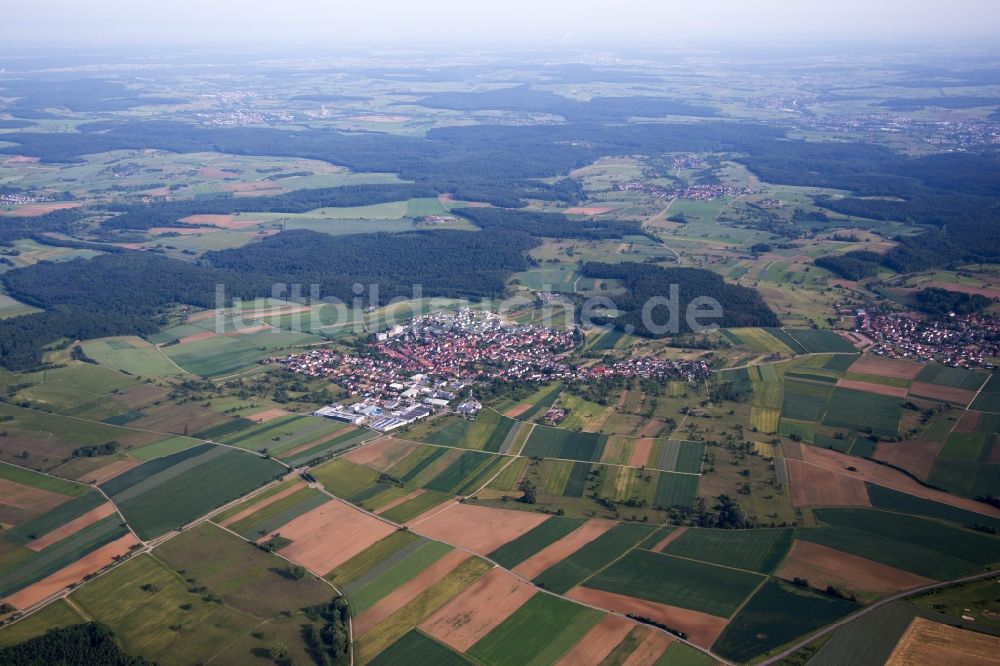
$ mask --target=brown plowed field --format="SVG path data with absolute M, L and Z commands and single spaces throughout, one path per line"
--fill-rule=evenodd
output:
M 690 641 L 700 646 L 708 647 L 713 643 L 728 623 L 727 619 L 699 612 L 643 600 L 614 593 L 578 586 L 573 588 L 566 594 L 568 598 L 620 613 L 632 613 L 647 617 L 687 633 Z
M 843 379 L 838 380 L 836 385 L 840 387 L 873 393 L 883 395 L 902 398 L 907 396 L 908 390 L 904 387 L 898 387 L 879 384 L 857 380 Z
M 305 487 L 304 482 L 296 482 L 276 493 L 257 502 L 253 502 L 240 511 L 219 523 L 220 525 L 225 527 L 241 520 L 251 515 L 259 510 L 292 494 Z
M 878 443 L 874 456 L 876 460 L 882 461 L 905 470 L 921 479 L 926 479 L 930 473 L 935 461 L 944 443 L 924 440 L 908 440 L 903 442 L 896 443 L 882 442 Z
M 626 658 L 620 666 L 649 666 L 656 663 L 674 641 L 672 637 L 645 626 L 637 626 L 633 635 L 641 640 L 639 644 Z
M 442 579 L 463 562 L 470 557 L 468 553 L 454 549 L 423 570 L 416 576 L 397 588 L 359 616 L 353 620 L 353 632 L 356 637 L 363 636 L 430 586 Z
M 557 662 L 557 666 L 574 666 L 599 665 L 608 655 L 632 630 L 635 624 L 619 616 L 609 614 L 604 616 L 599 622 Z
M 654 441 L 653 439 L 645 438 L 635 440 L 628 465 L 635 467 L 640 467 L 645 466 L 648 462 L 649 457 Z
M 461 503 L 457 503 L 449 509 L 432 516 L 416 525 L 414 531 L 425 536 L 463 547 L 476 553 L 485 555 L 530 530 L 546 520 L 548 516 L 541 514 L 477 506 Z
M 424 493 L 425 489 L 418 489 L 404 496 L 391 501 L 384 505 L 378 508 L 375 512 L 381 515 L 382 514 L 397 506 L 415 498 Z
M 115 557 L 126 554 L 132 546 L 138 543 L 137 539 L 130 533 L 93 551 L 79 560 L 8 597 L 7 602 L 22 610 L 31 606 L 62 590 L 71 584 L 79 582 L 87 575 L 96 572 L 113 561 Z
M 68 496 L 52 492 L 6 479 L 0 477 L 0 507 L 7 506 L 34 514 L 40 514 L 70 499 Z
M 982 412 L 970 411 L 972 410 L 963 412 L 962 416 L 960 417 L 953 430 L 954 432 L 967 433 L 974 433 Z
M 279 551 L 281 555 L 303 565 L 312 571 L 324 575 L 381 539 L 395 531 L 395 527 L 339 501 L 331 500 L 283 525 L 272 533 L 261 538 L 259 542 L 267 541 L 276 533 L 294 542 Z
M 874 375 L 883 377 L 912 380 L 922 371 L 923 366 L 915 362 L 902 359 L 895 359 L 878 356 L 863 355 L 848 368 L 849 373 Z
M 405 441 L 390 438 L 380 439 L 364 445 L 351 451 L 344 455 L 345 459 L 356 464 L 369 466 L 379 471 L 385 471 L 401 460 L 412 451 L 416 445 Z
M 247 418 L 258 423 L 265 423 L 281 417 L 290 415 L 292 413 L 278 407 L 273 409 L 269 409 L 249 415 Z
M 658 552 L 663 552 L 666 547 L 673 541 L 680 537 L 685 532 L 687 528 L 682 526 L 675 529 L 669 534 L 653 546 L 652 550 Z
M 866 487 L 860 479 L 835 473 L 828 470 L 803 462 L 787 459 L 786 462 L 789 472 L 793 506 L 798 507 L 823 506 L 870 506 Z
M 585 545 L 609 530 L 616 525 L 614 521 L 596 519 L 590 520 L 560 539 L 550 544 L 513 568 L 513 571 L 524 578 L 533 579 L 553 565 L 561 561 Z
M 521 403 L 505 411 L 503 415 L 510 418 L 516 418 L 530 409 L 534 406 L 530 403 Z
M 520 580 L 504 569 L 497 567 L 490 571 L 441 608 L 418 627 L 425 633 L 463 653 L 507 618 L 538 591 L 533 586 Z
M 830 585 L 846 590 L 884 595 L 923 586 L 935 582 L 930 579 L 871 560 L 808 541 L 796 540 L 777 575 L 791 582 L 796 577 L 808 580 L 811 586 L 818 589 L 823 589 Z
M 904 473 L 872 461 L 813 446 L 801 446 L 803 460 L 837 473 L 864 480 L 927 499 L 941 502 L 982 514 L 1000 517 L 1000 509 L 972 499 L 960 497 L 926 487 Z M 856 467 L 856 471 L 847 471 L 848 466 Z
M 114 505 L 107 502 L 95 508 L 26 544 L 27 549 L 37 552 L 57 542 L 74 534 L 80 530 L 116 512 Z
M 922 382 L 915 382 L 911 385 L 910 392 L 913 395 L 949 402 L 964 406 L 968 405 L 976 395 L 976 391 L 957 388 Z
M 662 429 L 665 422 L 661 419 L 657 418 L 653 418 L 647 422 L 638 434 L 639 437 L 655 437 Z
M 183 337 L 178 340 L 178 344 L 182 345 L 213 337 L 217 334 L 212 331 L 204 331 Z

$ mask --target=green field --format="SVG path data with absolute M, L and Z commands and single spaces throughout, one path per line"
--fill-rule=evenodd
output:
M 236 532 L 246 539 L 255 540 L 266 534 L 274 531 L 298 517 L 330 501 L 329 497 L 312 488 L 303 488 L 291 494 L 269 504 L 228 526 L 230 530 Z
M 722 567 L 645 550 L 634 550 L 585 583 L 586 587 L 627 595 L 659 603 L 681 607 L 723 617 L 732 615 L 765 578 L 755 573 Z
M 70 497 L 76 497 L 90 492 L 89 487 L 83 484 L 57 478 L 5 463 L 0 462 L 0 478 L 10 481 Z
M 182 451 L 197 445 L 201 442 L 197 440 L 189 437 L 179 436 L 173 436 L 166 439 L 129 450 L 129 455 L 142 461 L 147 461 Z
M 450 416 L 441 420 L 443 426 L 428 434 L 422 441 L 447 446 L 453 446 L 495 453 L 501 452 L 509 434 L 517 426 L 517 422 L 502 415 L 491 409 L 484 409 L 479 412 L 474 421 L 471 422 L 464 418 L 456 416 Z
M 654 526 L 629 523 L 620 523 L 598 537 L 564 559 L 542 572 L 533 581 L 536 585 L 560 594 L 583 582 L 634 547 L 659 528 Z
M 473 493 L 489 480 L 510 458 L 472 451 L 464 451 L 443 470 L 423 485 L 426 489 L 454 495 L 467 495 Z
M 321 580 L 307 573 L 301 578 L 285 575 L 286 563 L 278 557 L 263 550 L 210 523 L 205 522 L 156 547 L 155 556 L 182 576 L 195 579 L 198 585 L 204 585 L 221 597 L 224 603 L 236 609 L 259 616 L 270 617 L 327 601 L 334 595 L 333 589 Z
M 235 499 L 274 478 L 286 469 L 275 461 L 240 451 L 211 445 L 202 445 L 145 463 L 103 484 L 102 489 L 111 496 L 133 528 L 143 538 L 151 538 L 177 528 L 219 506 Z
M 80 530 L 74 534 L 57 542 L 3 570 L 0 574 L 0 596 L 6 596 L 44 578 L 69 565 L 96 549 L 125 535 L 128 531 L 121 523 L 120 517 L 115 514 L 107 517 Z
M 897 398 L 838 387 L 836 387 L 829 402 L 833 408 L 828 410 L 823 421 L 823 425 L 865 431 L 870 427 L 874 434 L 882 436 L 896 436 L 902 414 L 901 400 Z
M 342 590 L 350 602 L 352 611 L 355 616 L 362 613 L 391 592 L 417 575 L 422 571 L 452 550 L 451 546 L 436 541 L 420 540 L 395 552 L 395 556 L 379 562 L 364 575 L 343 586 Z
M 936 521 L 867 509 L 815 509 L 816 518 L 829 526 L 816 528 L 799 528 L 797 537 L 881 562 L 931 578 L 943 580 L 973 573 L 1000 559 L 1000 538 L 946 525 Z
M 143 377 L 154 375 L 166 376 L 183 374 L 183 370 L 174 363 L 158 348 L 146 341 L 136 337 L 117 337 L 86 341 L 80 345 L 86 355 L 103 365 Z
M 268 422 L 254 426 L 220 438 L 221 442 L 254 451 L 267 450 L 269 454 L 276 455 L 300 447 L 342 431 L 354 431 L 349 425 L 325 419 L 309 416 L 290 415 L 280 417 Z
M 676 506 L 683 507 L 691 507 L 697 494 L 700 477 L 696 475 L 665 472 L 661 472 L 656 487 L 653 506 L 665 508 Z
M 951 521 L 967 527 L 977 524 L 989 526 L 1000 530 L 1000 519 L 992 516 L 963 509 L 947 504 L 921 498 L 874 484 L 866 483 L 870 500 L 873 507 L 910 514 Z
M 413 629 L 383 651 L 368 663 L 372 666 L 462 666 L 473 663 L 461 655 L 417 630 Z
M 217 335 L 212 337 L 187 343 L 168 346 L 162 348 L 165 354 L 175 363 L 186 371 L 203 377 L 210 378 L 236 373 L 254 364 L 258 361 L 270 355 L 268 350 L 256 347 L 236 337 Z
M 50 629 L 59 628 L 81 623 L 87 620 L 64 599 L 59 599 L 24 617 L 14 624 L 8 625 L 0 631 L 0 647 L 8 647 L 41 635 Z
M 596 433 L 577 432 L 556 428 L 541 426 L 536 426 L 530 434 L 521 455 L 532 457 L 553 458 L 596 462 L 601 459 L 607 440 L 607 436 Z
M 923 613 L 905 602 L 893 602 L 870 613 L 863 621 L 853 622 L 839 629 L 827 640 L 809 663 L 812 666 L 836 666 L 840 664 L 886 664 L 896 645 L 915 617 Z
M 98 492 L 91 490 L 85 494 L 77 496 L 62 503 L 43 513 L 15 526 L 3 530 L 0 534 L 0 538 L 19 544 L 27 544 L 105 503 L 105 498 Z
M 808 353 L 855 353 L 856 349 L 845 338 L 833 331 L 818 329 L 786 329 L 786 333 L 792 337 Z
M 490 553 L 488 557 L 506 568 L 511 569 L 546 547 L 570 533 L 584 523 L 585 519 L 579 518 L 558 517 L 554 516 L 513 540 Z
M 987 435 L 979 433 L 964 433 L 952 432 L 948 436 L 942 449 L 938 455 L 941 459 L 975 461 L 979 460 L 983 449 L 987 444 Z
M 424 538 L 406 530 L 398 530 L 383 538 L 326 574 L 325 578 L 335 583 L 338 587 L 342 587 L 369 574 L 383 562 L 401 558 L 400 551 L 410 552 L 424 541 Z
M 88 616 L 109 626 L 126 651 L 165 664 L 193 663 L 202 658 L 207 645 L 215 646 L 216 650 L 249 631 L 260 622 L 258 618 L 231 608 L 227 605 L 203 601 L 204 593 L 189 593 L 189 585 L 171 569 L 152 555 L 143 554 L 75 591 L 70 599 Z M 185 640 L 179 642 L 171 625 L 183 628 Z M 140 589 L 144 584 L 156 592 L 145 592 Z
M 447 495 L 431 491 L 427 491 L 380 514 L 385 519 L 399 523 L 405 523 L 428 511 L 434 507 L 443 503 L 451 498 Z
M 832 384 L 819 383 L 812 381 L 803 381 L 786 377 L 784 384 L 782 411 L 782 416 L 786 418 L 817 422 L 821 420 L 826 412 L 828 402 L 834 388 Z
M 310 474 L 329 492 L 341 498 L 350 498 L 367 490 L 377 483 L 379 473 L 374 470 L 351 462 L 342 458 L 336 458 L 310 470 Z
M 763 573 L 772 573 L 781 562 L 791 545 L 793 534 L 792 529 L 720 530 L 716 529 L 688 529 L 669 544 L 663 552 L 668 554 L 720 565 Z
M 585 635 L 603 617 L 600 612 L 548 594 L 540 593 L 532 597 L 516 611 L 471 647 L 467 652 L 470 657 L 487 666 L 496 666 L 516 664 L 544 664 L 553 663 Z
M 764 585 L 737 614 L 712 646 L 713 650 L 725 658 L 741 662 L 748 661 L 754 657 L 771 651 L 807 633 L 830 623 L 861 607 L 856 604 L 828 595 L 823 595 L 772 580 Z
M 961 368 L 951 367 L 935 363 L 931 363 L 923 367 L 914 380 L 918 381 L 975 391 L 981 387 L 988 376 L 984 371 L 972 371 Z

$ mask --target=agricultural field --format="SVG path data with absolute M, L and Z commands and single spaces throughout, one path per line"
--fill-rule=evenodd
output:
M 209 444 L 204 444 L 149 461 L 102 484 L 101 489 L 120 509 L 138 535 L 144 538 L 156 537 L 181 526 L 215 508 L 231 501 L 281 475 L 287 469 L 278 463 L 253 454 Z
M 773 580 L 764 584 L 735 616 L 712 647 L 714 651 L 726 658 L 738 661 L 746 661 L 759 654 L 769 652 L 810 631 L 834 621 L 858 609 L 858 604 L 828 595 L 824 595 Z
M 80 345 L 85 355 L 102 365 L 129 373 L 140 377 L 181 375 L 184 371 L 166 356 L 161 349 L 138 337 L 115 337 L 88 341 Z
M 584 583 L 586 587 L 621 594 L 671 606 L 679 607 L 721 617 L 730 617 L 765 579 L 761 576 L 747 571 L 707 564 L 689 559 L 639 549 L 630 552 Z
M 1000 629 L 996 568 L 1000 561 L 1000 383 L 993 337 L 975 329 L 1000 307 L 961 296 L 1000 297 L 1000 270 L 988 263 L 990 235 L 968 253 L 969 210 L 989 210 L 996 170 L 983 155 L 997 121 L 989 53 L 974 59 L 944 51 L 881 55 L 879 67 L 860 67 L 851 54 L 752 57 L 753 77 L 711 53 L 633 56 L 569 45 L 513 59 L 477 53 L 456 58 L 396 49 L 361 60 L 324 52 L 303 60 L 266 54 L 171 57 L 49 54 L 41 79 L 23 67 L 4 79 L 0 105 L 0 261 L 0 649 L 88 620 L 106 624 L 127 654 L 160 664 L 662 666 L 758 663 L 795 648 L 783 665 L 994 661 Z M 626 327 L 641 288 L 631 271 L 675 283 L 699 276 L 735 298 L 725 328 L 647 338 Z M 535 362 L 546 334 L 509 347 L 515 355 L 474 360 L 484 346 L 449 342 L 424 355 L 412 345 L 448 329 L 406 325 L 427 312 L 465 317 L 466 309 L 495 312 L 506 325 L 550 325 L 567 345 Z M 875 312 L 961 323 L 966 304 L 980 314 L 968 339 L 923 337 L 918 348 L 888 341 L 866 323 Z M 394 412 L 409 401 L 434 408 L 426 417 L 385 432 L 310 415 L 323 405 Z M 590 324 L 571 310 L 597 296 L 611 301 Z M 143 279 L 173 272 L 193 278 L 175 286 Z M 936 306 L 919 295 L 931 287 L 954 290 Z M 929 223 L 950 242 L 927 244 Z M 850 614 L 899 595 L 855 621 Z M 231 301 L 212 300 L 220 283 Z M 929 267 L 906 272 L 915 257 Z

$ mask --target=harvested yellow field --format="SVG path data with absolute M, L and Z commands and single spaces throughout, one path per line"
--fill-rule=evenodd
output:
M 760 432 L 769 433 L 773 433 L 777 431 L 780 417 L 780 409 L 768 407 L 759 407 L 755 406 L 751 408 L 751 426 L 756 427 Z
M 934 622 L 916 616 L 887 661 L 887 666 L 920 666 L 924 664 L 948 664 L 952 666 L 976 666 L 988 663 L 995 663 L 996 656 L 1000 651 L 1000 637 L 982 634 Z

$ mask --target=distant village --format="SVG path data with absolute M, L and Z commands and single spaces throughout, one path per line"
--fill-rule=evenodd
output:
M 726 197 L 740 197 L 753 193 L 749 187 L 720 184 L 713 184 L 691 185 L 678 189 L 651 184 L 636 180 L 623 183 L 615 183 L 612 188 L 613 191 L 637 191 L 646 193 L 655 198 L 668 199 L 676 198 L 706 201 Z
M 52 197 L 39 195 L 32 195 L 21 193 L 0 193 L 0 205 L 20 205 L 34 203 L 54 201 Z
M 1000 356 L 1000 318 L 980 315 L 954 315 L 942 320 L 923 320 L 894 313 L 874 310 L 857 310 L 855 317 L 855 331 L 868 337 L 873 343 L 868 351 L 893 358 L 905 358 L 923 361 L 933 360 L 949 366 L 968 368 L 993 368 L 992 359 Z
M 441 312 L 419 317 L 406 326 L 399 325 L 379 334 L 362 355 L 344 354 L 325 349 L 267 359 L 261 363 L 279 365 L 290 371 L 311 377 L 326 379 L 349 391 L 357 401 L 350 405 L 328 405 L 313 414 L 386 432 L 414 422 L 440 409 L 451 409 L 470 418 L 482 407 L 473 397 L 476 382 L 513 381 L 542 382 L 558 381 L 573 382 L 615 377 L 697 381 L 708 378 L 709 366 L 703 361 L 676 361 L 654 357 L 630 357 L 582 368 L 570 365 L 565 358 L 576 346 L 575 334 L 532 325 L 510 325 L 498 315 L 463 309 L 453 312 Z

